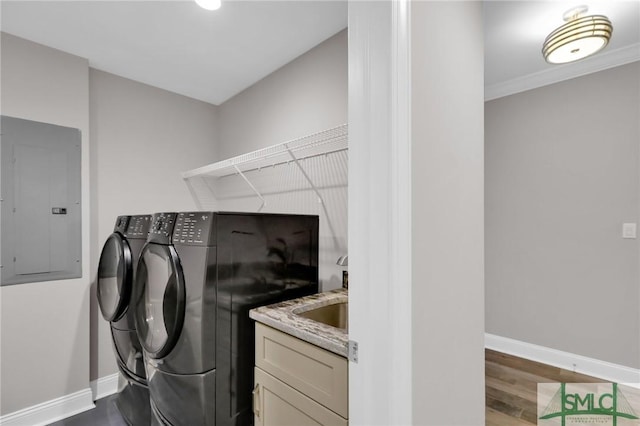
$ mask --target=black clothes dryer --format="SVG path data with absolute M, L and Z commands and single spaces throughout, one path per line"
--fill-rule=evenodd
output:
M 136 305 L 137 330 L 145 355 L 154 424 L 178 426 L 245 426 L 253 424 L 252 399 L 255 337 L 253 323 L 249 317 L 249 310 L 258 306 L 316 293 L 318 289 L 318 216 L 209 212 L 183 212 L 154 214 L 148 241 L 140 257 L 137 276 L 138 295 Z
M 107 239 L 102 250 L 98 268 L 97 291 L 98 300 L 103 317 L 110 323 L 113 345 L 120 374 L 118 386 L 119 393 L 116 399 L 116 405 L 127 422 L 132 425 L 149 425 L 151 420 L 149 394 L 142 349 L 137 336 L 135 324 L 135 310 L 133 304 L 135 273 L 139 256 L 146 241 L 151 219 L 151 215 L 137 215 L 133 216 L 118 216 L 114 231 Z

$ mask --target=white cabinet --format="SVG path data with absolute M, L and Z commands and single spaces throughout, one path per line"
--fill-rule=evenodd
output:
M 254 390 L 254 417 L 256 426 L 287 426 L 348 425 L 347 420 L 267 373 L 255 367 L 255 374 L 256 386 Z
M 254 413 L 256 426 L 269 426 L 338 425 L 348 425 L 348 363 L 346 359 L 333 353 L 256 322 L 256 358 L 254 400 Z

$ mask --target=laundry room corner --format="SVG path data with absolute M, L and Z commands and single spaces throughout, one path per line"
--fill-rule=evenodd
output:
M 80 135 L 79 172 L 79 211 L 78 234 L 81 271 L 77 278 L 45 280 L 0 286 L 0 423 L 4 426 L 49 424 L 95 407 L 93 402 L 120 390 L 118 356 L 114 356 L 113 321 L 104 320 L 98 298 L 99 261 L 105 243 L 114 231 L 114 223 L 120 216 L 135 217 L 159 212 L 203 210 L 183 178 L 184 172 L 236 155 L 336 128 L 346 128 L 347 113 L 347 30 L 338 30 L 341 20 L 328 38 L 306 53 L 301 51 L 287 63 L 218 105 L 192 98 L 102 70 L 82 53 L 71 54 L 2 31 L 0 98 L 2 116 L 78 130 Z M 319 281 L 324 291 L 340 287 L 346 265 L 335 262 L 347 254 L 346 186 L 332 188 L 325 207 L 309 190 L 308 205 L 272 201 L 264 213 L 311 214 L 322 208 L 337 217 L 328 233 L 326 219 L 321 220 L 319 261 L 325 274 Z M 9 22 L 10 5 L 2 4 L 3 24 Z M 244 211 L 237 205 L 218 206 L 213 210 Z M 45 216 L 67 213 L 57 208 L 47 207 Z M 346 148 L 338 172 L 346 175 Z M 37 168 L 25 168 L 27 176 Z M 57 253 L 68 253 L 58 246 Z
M 103 244 L 113 231 L 116 218 L 123 215 L 145 215 L 163 211 L 194 210 L 196 205 L 181 177 L 181 172 L 217 158 L 218 114 L 216 106 L 92 68 L 89 73 L 91 139 L 92 207 L 92 266 L 96 269 Z M 91 366 L 90 379 L 97 391 L 98 396 L 115 392 L 115 380 L 109 380 L 118 374 L 109 323 L 101 315 L 95 292 L 96 271 L 92 275 L 91 318 Z

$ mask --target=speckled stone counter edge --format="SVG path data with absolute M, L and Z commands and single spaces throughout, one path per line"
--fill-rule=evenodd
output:
M 270 305 L 252 309 L 249 314 L 252 319 L 259 322 L 339 355 L 346 358 L 348 353 L 348 335 L 346 331 L 311 320 L 295 314 L 294 312 L 301 312 L 340 302 L 347 302 L 349 292 L 345 289 L 338 289 Z

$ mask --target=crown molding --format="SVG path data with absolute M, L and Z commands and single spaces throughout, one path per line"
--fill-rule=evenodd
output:
M 547 69 L 510 80 L 485 87 L 485 101 L 492 100 L 533 89 L 578 77 L 615 67 L 634 62 L 640 61 L 640 42 L 636 44 L 599 54 L 586 60 L 580 61 L 574 63 L 556 66 Z

